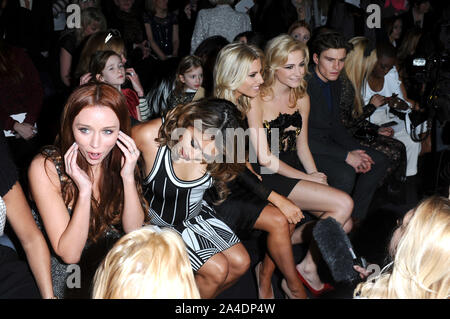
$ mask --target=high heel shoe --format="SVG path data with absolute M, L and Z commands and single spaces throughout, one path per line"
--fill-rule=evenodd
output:
M 261 296 L 260 287 L 259 274 L 260 276 L 260 270 L 262 263 L 263 262 L 259 262 L 255 267 L 255 273 L 257 285 L 258 291 L 258 299 L 275 299 L 274 294 L 273 288 L 271 284 L 271 297 L 269 298 L 264 298 Z
M 334 290 L 334 287 L 327 283 L 324 283 L 324 285 L 322 289 L 318 290 L 315 289 L 311 287 L 311 286 L 308 282 L 297 269 L 297 274 L 302 282 L 314 296 L 314 297 L 318 297 L 323 294 L 330 291 Z
M 285 295 L 285 298 L 288 299 L 301 299 L 296 297 L 292 294 L 292 293 L 287 284 L 287 281 L 284 279 L 282 279 L 281 283 L 281 287 Z M 308 299 L 306 295 L 305 294 L 305 299 Z

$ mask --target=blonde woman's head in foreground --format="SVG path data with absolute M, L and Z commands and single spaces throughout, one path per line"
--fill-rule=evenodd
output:
M 97 270 L 94 279 L 93 299 L 100 299 L 179 299 L 196 299 L 200 298 L 184 242 L 176 232 L 168 228 L 160 229 L 155 226 L 147 226 L 130 233 L 121 238 L 109 252 Z
M 384 272 L 372 282 L 366 282 L 356 287 L 355 294 L 365 298 L 436 299 L 450 298 L 450 199 L 435 196 L 425 200 L 413 210 L 407 213 L 394 233 L 389 246 L 389 251 L 393 259 L 392 267 L 388 272 Z

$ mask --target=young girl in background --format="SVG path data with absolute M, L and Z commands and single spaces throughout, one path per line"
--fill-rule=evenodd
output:
M 203 80 L 203 72 L 202 61 L 199 57 L 191 55 L 183 58 L 180 62 L 177 71 L 175 81 L 175 87 L 168 99 L 169 110 L 180 104 L 185 104 L 202 98 L 205 94 L 202 86 Z
M 143 89 L 138 76 L 133 68 L 125 70 L 125 67 L 121 58 L 118 54 L 113 51 L 98 51 L 92 56 L 89 67 L 89 71 L 93 76 L 91 80 L 95 80 L 109 84 L 113 86 L 125 96 L 130 116 L 137 121 L 142 121 L 140 110 L 148 108 Z M 123 89 L 120 87 L 124 84 L 126 79 L 130 80 L 134 90 L 130 89 Z

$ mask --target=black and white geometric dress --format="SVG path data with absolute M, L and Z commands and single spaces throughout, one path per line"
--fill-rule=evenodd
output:
M 226 224 L 217 218 L 215 212 L 203 199 L 204 192 L 213 185 L 212 177 L 207 173 L 200 178 L 192 181 L 184 181 L 177 178 L 173 169 L 170 149 L 166 146 L 162 146 L 158 150 L 153 168 L 144 181 L 145 196 L 149 203 L 150 207 L 149 211 L 150 223 L 162 227 L 169 227 L 174 229 L 180 234 L 186 245 L 192 268 L 196 272 L 210 257 L 227 249 L 241 241 Z

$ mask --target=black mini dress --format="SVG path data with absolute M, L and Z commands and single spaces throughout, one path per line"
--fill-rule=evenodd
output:
M 224 202 L 218 205 L 213 204 L 216 197 L 213 188 L 206 193 L 206 200 L 214 205 L 214 208 L 217 214 L 240 238 L 244 239 L 248 237 L 254 226 L 262 211 L 269 203 L 267 199 L 271 192 L 274 191 L 287 197 L 299 180 L 290 178 L 277 174 L 261 174 L 262 180 L 261 182 L 250 170 L 246 169 L 234 180 L 227 185 L 230 191 L 230 193 Z M 279 144 L 280 148 L 279 158 L 288 164 L 298 169 L 303 169 L 296 152 L 296 138 L 300 132 L 302 121 L 301 116 L 298 111 L 291 115 L 287 114 L 281 114 L 275 119 L 269 122 L 264 123 L 267 133 L 269 144 L 272 136 L 273 128 L 279 129 Z M 256 173 L 260 174 L 261 170 L 261 166 L 257 163 L 252 163 L 252 166 Z
M 298 110 L 292 114 L 280 113 L 278 117 L 270 121 L 264 121 L 264 126 L 266 130 L 267 139 L 271 149 L 272 154 L 276 156 L 282 161 L 291 166 L 304 172 L 304 168 L 301 163 L 297 154 L 296 140 L 302 128 L 302 118 Z M 299 179 L 291 178 L 275 173 L 267 174 L 259 164 L 252 164 L 256 172 L 261 175 L 263 184 L 280 194 L 287 197 L 295 186 L 299 181 Z M 277 145 L 278 150 L 274 149 Z M 274 140 L 272 143 L 272 137 Z

